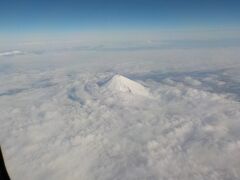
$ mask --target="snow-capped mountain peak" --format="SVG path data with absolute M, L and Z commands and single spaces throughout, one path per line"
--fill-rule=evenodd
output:
M 134 95 L 149 96 L 149 94 L 148 89 L 139 83 L 129 79 L 121 75 L 115 75 L 106 83 L 104 87 L 108 90 L 114 92 L 119 92 L 132 94 Z

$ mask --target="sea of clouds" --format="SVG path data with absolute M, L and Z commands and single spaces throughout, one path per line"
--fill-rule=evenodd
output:
M 0 58 L 0 140 L 9 174 L 13 180 L 71 179 L 92 180 L 140 180 L 233 180 L 240 179 L 240 51 L 239 47 L 193 48 L 181 48 L 174 46 L 170 49 L 160 46 L 134 46 L 134 49 L 127 49 L 120 46 L 109 48 L 101 46 L 68 49 L 64 48 L 53 49 L 27 48 L 11 51 L 2 52 Z M 112 93 L 103 92 L 104 84 L 116 74 L 120 74 L 145 86 L 150 91 L 151 97 L 131 96 L 117 96 Z

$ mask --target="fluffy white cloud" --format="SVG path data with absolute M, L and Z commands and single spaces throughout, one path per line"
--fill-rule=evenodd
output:
M 9 62 L 11 71 L 1 72 L 0 81 L 0 129 L 0 139 L 9 173 L 12 179 L 82 179 L 90 180 L 98 179 L 102 180 L 119 179 L 163 179 L 200 180 L 207 179 L 211 180 L 240 179 L 240 159 L 240 125 L 239 121 L 240 113 L 239 94 L 238 90 L 239 86 L 237 72 L 239 64 L 236 58 L 238 54 L 236 50 L 229 49 L 223 52 L 219 50 L 201 51 L 193 50 L 157 51 L 137 52 L 121 52 L 69 53 L 36 56 L 30 55 L 22 55 L 19 63 L 20 57 L 13 57 Z M 151 96 L 140 96 L 127 91 L 113 92 L 104 84 L 117 73 L 122 74 L 147 88 Z M 230 59 L 229 61 L 219 56 L 224 55 Z M 124 83 L 124 90 L 128 88 Z M 72 63 L 74 67 L 66 64 Z M 197 59 L 192 61 L 193 56 Z M 119 57 L 115 61 L 114 57 Z M 219 53 L 212 57 L 217 52 Z

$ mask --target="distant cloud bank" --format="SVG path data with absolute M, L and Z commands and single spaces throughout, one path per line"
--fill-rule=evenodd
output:
M 14 50 L 10 51 L 0 52 L 0 57 L 3 56 L 12 56 L 19 55 L 23 54 L 23 52 L 19 50 Z

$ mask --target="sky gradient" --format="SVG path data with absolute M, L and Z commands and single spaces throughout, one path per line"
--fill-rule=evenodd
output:
M 230 1 L 224 0 L 201 0 L 203 1 L 193 0 L 178 1 L 156 0 L 99 0 L 43 0 L 39 1 L 33 0 L 9 0 L 7 1 L 1 1 L 0 8 L 0 25 L 1 23 L 0 33 L 49 32 L 83 31 L 127 29 L 158 29 L 171 28 L 194 27 L 222 27 L 226 28 L 239 27 L 239 23 L 240 13 L 239 8 L 240 2 L 231 0 Z

